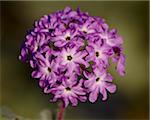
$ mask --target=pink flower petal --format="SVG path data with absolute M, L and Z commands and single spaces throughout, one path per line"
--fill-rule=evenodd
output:
M 77 106 L 78 102 L 76 98 L 69 96 L 69 100 L 70 100 L 73 106 Z
M 35 78 L 40 78 L 42 76 L 41 72 L 37 71 L 33 71 L 32 73 L 32 77 Z
M 126 75 L 125 74 L 125 56 L 122 54 L 119 59 L 117 66 L 117 72 L 122 76 Z
M 56 41 L 54 44 L 55 46 L 60 47 L 64 46 L 66 43 L 67 42 L 60 41 Z
M 94 80 L 87 80 L 84 82 L 84 86 L 87 88 L 90 87 L 94 84 Z
M 108 85 L 106 88 L 110 93 L 114 93 L 116 90 L 116 85 L 112 84 Z
M 94 88 L 96 89 L 92 91 L 89 96 L 89 101 L 93 103 L 97 100 L 98 96 L 98 88 Z
M 103 96 L 102 100 L 105 101 L 107 98 L 107 94 L 106 90 L 103 86 L 100 88 L 100 92 Z
M 65 98 L 63 99 L 65 108 L 68 106 L 69 102 L 68 98 Z

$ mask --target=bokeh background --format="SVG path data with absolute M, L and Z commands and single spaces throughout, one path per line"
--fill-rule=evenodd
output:
M 73 107 L 69 106 L 66 110 L 65 115 L 65 119 L 71 120 L 75 119 L 82 119 L 80 120 L 89 119 L 143 119 L 148 119 L 149 109 L 149 48 L 149 2 L 147 1 L 129 1 L 119 2 L 109 1 L 105 2 L 101 1 L 72 1 L 62 1 L 26 2 L 21 2 L 1 2 L 1 70 L 0 69 L 1 77 L 1 92 L 0 96 L 1 102 L 0 101 L 1 114 L 10 114 L 14 113 L 25 118 L 37 119 L 42 110 L 51 110 L 53 119 L 55 118 L 55 112 L 57 109 L 57 104 L 49 103 L 49 95 L 43 94 L 41 89 L 38 86 L 38 82 L 31 78 L 30 74 L 32 70 L 27 64 L 24 64 L 18 60 L 18 56 L 20 51 L 20 46 L 25 36 L 27 30 L 29 30 L 32 26 L 34 21 L 38 19 L 42 16 L 56 11 L 65 8 L 65 6 L 69 6 L 75 9 L 78 7 L 80 7 L 82 11 L 88 11 L 90 15 L 95 16 L 99 16 L 105 18 L 107 22 L 110 26 L 110 28 L 117 28 L 117 29 L 124 39 L 124 47 L 127 60 L 126 61 L 126 73 L 125 77 L 120 77 L 114 70 L 114 65 L 110 70 L 115 79 L 113 82 L 117 84 L 118 88 L 116 93 L 112 95 L 109 95 L 109 99 L 105 102 L 103 102 L 99 99 L 95 104 L 88 103 L 80 103 L 77 107 Z

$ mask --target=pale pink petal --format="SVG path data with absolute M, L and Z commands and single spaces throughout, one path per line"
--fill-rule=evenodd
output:
M 69 96 L 69 100 L 71 101 L 72 105 L 73 106 L 77 106 L 78 102 L 77 99 L 71 96 Z
M 94 84 L 94 80 L 87 80 L 84 82 L 84 86 L 87 88 L 90 87 Z
M 103 101 L 107 99 L 107 94 L 106 90 L 104 86 L 101 86 L 100 89 L 100 93 L 102 94 L 103 98 L 102 99 Z
M 85 102 L 87 99 L 87 97 L 85 96 L 78 96 L 78 98 L 81 102 Z
M 125 59 L 126 59 L 124 55 L 122 54 L 119 59 L 117 66 L 117 72 L 122 76 L 126 75 L 125 74 Z
M 108 84 L 106 88 L 110 93 L 114 93 L 116 90 L 116 85 L 112 84 Z
M 40 78 L 42 75 L 42 73 L 38 71 L 33 71 L 32 73 L 32 77 L 35 78 Z
M 57 41 L 53 44 L 58 47 L 62 47 L 68 42 L 63 41 Z
M 98 96 L 98 91 L 99 93 L 98 88 L 94 88 L 96 89 L 92 91 L 89 96 L 89 101 L 93 103 L 97 100 Z
M 75 58 L 76 58 L 79 59 L 77 58 L 82 58 L 86 56 L 87 54 L 87 52 L 85 51 L 80 52 L 82 51 L 79 52 L 75 54 Z
M 35 57 L 38 62 L 40 66 L 45 67 L 46 67 L 46 60 L 43 56 L 43 55 L 39 53 L 35 55 Z
M 68 106 L 69 102 L 68 98 L 65 98 L 63 99 L 65 108 Z

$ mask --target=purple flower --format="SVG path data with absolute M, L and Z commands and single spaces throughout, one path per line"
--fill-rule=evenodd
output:
M 79 26 L 79 28 L 80 26 L 79 31 L 86 34 L 94 33 L 96 28 L 95 25 L 95 23 L 94 18 L 90 17 L 89 17 L 85 23 Z
M 81 102 L 85 102 L 86 100 L 86 93 L 84 89 L 83 87 L 82 89 L 82 86 L 83 80 L 80 80 L 78 84 L 76 79 L 78 79 L 73 75 L 69 76 L 71 77 L 63 77 L 63 79 L 62 84 L 56 87 L 51 89 L 49 92 L 52 92 L 54 95 L 54 97 L 52 101 L 54 101 L 54 102 L 58 99 L 62 99 L 64 102 L 65 107 L 67 107 L 69 103 L 69 101 L 71 102 L 73 106 L 76 106 L 78 104 L 78 100 L 83 101 Z
M 32 73 L 32 77 L 35 78 L 40 78 L 42 80 L 48 80 L 49 82 L 49 84 L 54 84 L 52 83 L 56 82 L 57 78 L 56 72 L 57 74 L 57 67 L 58 69 L 57 65 L 53 59 L 51 62 L 50 57 L 51 53 L 52 52 L 48 51 L 45 53 L 45 57 L 39 53 L 38 52 L 35 56 L 35 58 L 38 62 L 38 68 L 34 71 Z
M 94 43 L 93 42 L 89 42 L 89 44 L 86 48 L 89 54 L 86 58 L 87 61 L 94 61 L 97 65 L 102 64 L 103 64 L 103 66 L 110 64 L 108 63 L 108 59 L 109 55 L 113 54 L 111 52 L 111 48 L 105 44 L 102 43 L 101 40 L 98 41 Z
M 19 57 L 21 61 L 29 63 L 33 71 L 31 75 L 39 80 L 39 86 L 43 89 L 44 93 L 51 94 L 53 95 L 51 101 L 52 102 L 56 102 L 61 99 L 64 103 L 64 106 L 67 107 L 70 101 L 72 104 L 72 106 L 76 106 L 79 101 L 85 102 L 88 96 L 90 102 L 95 102 L 100 94 L 103 96 L 102 100 L 107 100 L 107 91 L 110 93 L 114 93 L 116 90 L 116 85 L 113 84 L 113 78 L 108 71 L 110 64 L 109 59 L 116 64 L 116 70 L 121 76 L 125 76 L 125 56 L 123 52 L 123 38 L 119 35 L 117 30 L 115 29 L 110 30 L 108 25 L 104 19 L 99 17 L 94 17 L 90 16 L 87 12 L 82 12 L 79 8 L 75 11 L 70 8 L 71 7 L 67 7 L 63 10 L 59 10 L 51 14 L 45 15 L 35 22 L 34 28 L 30 30 L 26 36 L 25 40 L 23 43 Z
M 46 44 L 47 44 L 48 41 L 46 37 L 48 36 L 46 36 L 42 33 L 38 34 L 31 32 L 33 33 L 26 36 L 26 40 L 25 44 L 30 51 L 32 52 L 36 52 L 41 50 L 43 45 Z
M 118 73 L 122 76 L 126 75 L 125 74 L 125 60 L 126 58 L 124 54 L 122 53 L 123 49 L 120 47 L 116 47 L 118 46 L 114 47 L 113 48 L 113 53 L 112 60 L 114 63 L 118 63 L 117 64 L 116 68 Z
M 35 22 L 35 27 L 34 31 L 37 32 L 41 32 L 50 33 L 48 32 L 52 33 L 58 25 L 57 18 L 57 16 L 53 15 L 44 15 L 40 20 Z
M 93 103 L 93 101 L 94 103 L 97 99 L 100 92 L 103 96 L 102 100 L 106 100 L 107 98 L 107 91 L 111 92 L 109 93 L 114 93 L 116 90 L 116 86 L 110 82 L 112 82 L 112 77 L 109 73 L 105 72 L 102 72 L 97 68 L 94 69 L 94 74 L 90 75 L 91 74 L 87 75 L 89 74 L 83 74 L 89 79 L 84 82 L 84 86 L 87 87 L 89 92 L 90 92 L 89 97 L 89 101 Z
M 87 52 L 85 51 L 81 51 L 77 52 L 77 48 L 75 46 L 74 48 L 70 48 L 64 49 L 66 48 L 62 49 L 62 50 L 60 54 L 59 59 L 60 65 L 65 66 L 67 67 L 68 71 L 67 71 L 69 74 L 73 72 L 75 68 L 76 69 L 80 63 L 81 64 L 82 64 L 86 66 L 87 68 L 89 65 L 90 64 L 83 59 L 87 54 Z
M 52 39 L 54 41 L 54 45 L 58 47 L 62 47 L 73 40 L 73 39 L 76 35 L 76 31 L 72 30 L 68 30 L 64 32 L 60 31 L 58 31 L 57 36 Z
M 104 40 L 105 40 L 106 44 L 110 46 L 117 46 L 122 44 L 123 42 L 123 41 L 122 37 L 118 35 L 116 29 L 113 29 L 109 31 L 107 30 L 101 33 L 100 34 L 100 38 Z

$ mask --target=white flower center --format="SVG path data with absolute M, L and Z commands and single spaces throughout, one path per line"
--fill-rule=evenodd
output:
M 96 80 L 96 84 L 99 85 L 100 84 L 102 79 L 99 77 L 97 77 Z
M 48 74 L 52 72 L 52 69 L 50 67 L 46 67 L 45 70 L 46 74 Z
M 64 37 L 65 37 L 65 40 L 69 41 L 71 38 L 71 36 L 69 32 L 67 32 Z
M 71 94 L 71 92 L 72 92 L 70 87 L 66 87 L 64 90 L 65 93 L 67 94 Z
M 64 55 L 64 59 L 68 64 L 68 62 L 72 62 L 73 60 L 73 55 L 69 54 L 71 53 L 67 53 Z
M 87 27 L 83 26 L 81 30 L 82 32 L 87 33 L 88 31 Z
M 96 50 L 95 54 L 96 58 L 101 58 L 102 56 L 102 51 L 98 50 Z

